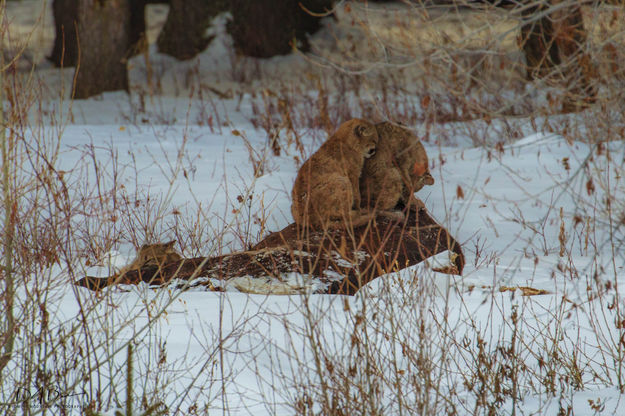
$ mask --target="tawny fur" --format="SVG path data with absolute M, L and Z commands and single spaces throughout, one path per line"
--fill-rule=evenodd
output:
M 387 211 L 396 209 L 402 206 L 409 206 L 414 209 L 424 208 L 424 203 L 413 195 L 416 192 L 425 186 L 434 184 L 434 179 L 429 171 L 429 164 L 427 154 L 422 144 L 413 133 L 406 129 L 388 122 L 383 122 L 375 125 L 379 138 L 378 146 L 375 155 L 365 161 L 360 182 L 360 191 L 362 196 L 361 207 L 378 211 Z
M 361 210 L 359 180 L 365 159 L 375 153 L 378 138 L 375 127 L 369 122 L 359 119 L 352 119 L 340 125 L 336 132 L 303 164 L 298 173 L 292 191 L 292 199 L 291 212 L 297 225 L 320 229 L 328 227 L 360 226 L 370 221 L 375 216 L 370 212 Z
M 155 266 L 160 267 L 170 263 L 178 261 L 182 259 L 181 255 L 177 253 L 173 247 L 175 240 L 166 243 L 144 244 L 139 250 L 135 259 L 132 263 L 123 267 L 115 276 L 122 276 L 128 272 L 134 270 L 138 270 L 146 266 Z

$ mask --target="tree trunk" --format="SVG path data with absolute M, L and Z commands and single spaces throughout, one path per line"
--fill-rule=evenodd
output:
M 146 0 L 129 0 L 130 8 L 130 22 L 129 43 L 130 47 L 128 55 L 133 56 L 144 51 L 148 46 L 145 32 L 146 28 L 145 19 L 145 10 Z
M 76 24 L 78 12 L 78 0 L 54 0 L 52 4 L 54 21 L 55 21 L 55 39 L 53 49 L 50 56 L 48 58 L 55 66 L 60 67 L 75 66 L 78 58 L 78 45 L 76 35 Z
M 594 72 L 589 57 L 584 50 L 587 38 L 587 33 L 583 24 L 583 18 L 580 6 L 576 4 L 556 11 L 550 11 L 551 7 L 566 0 L 552 0 L 524 11 L 523 15 L 527 22 L 521 29 L 520 43 L 526 57 L 527 73 L 527 80 L 545 79 L 557 86 L 564 89 L 565 93 L 561 98 L 561 110 L 565 112 L 575 111 L 586 107 L 596 99 L 596 89 L 591 80 Z M 537 14 L 545 14 L 541 17 L 536 17 Z
M 211 19 L 218 13 L 227 9 L 228 2 L 224 0 L 171 0 L 167 19 L 159 36 L 157 42 L 159 52 L 167 54 L 181 60 L 192 58 L 207 47 L 212 38 L 205 35 Z
M 78 15 L 78 25 L 79 53 L 76 77 L 75 98 L 86 98 L 106 91 L 121 90 L 128 91 L 127 56 L 129 45 L 130 17 L 130 8 L 127 0 L 79 0 Z
M 76 36 L 76 24 L 78 16 L 78 0 L 54 0 L 52 5 L 55 24 L 55 39 L 53 49 L 48 59 L 54 63 L 57 67 L 75 66 L 78 58 L 78 42 Z M 130 0 L 130 32 L 129 34 L 130 54 L 134 55 L 141 52 L 147 45 L 145 38 L 145 23 L 144 10 L 147 0 Z
M 332 0 L 304 0 L 300 1 L 284 0 L 231 0 L 232 21 L 228 25 L 228 30 L 232 37 L 237 51 L 243 55 L 263 58 L 290 53 L 296 47 L 303 51 L 309 50 L 309 46 L 306 35 L 316 32 L 320 27 L 320 18 L 307 13 L 302 6 L 314 13 L 322 13 L 332 8 Z

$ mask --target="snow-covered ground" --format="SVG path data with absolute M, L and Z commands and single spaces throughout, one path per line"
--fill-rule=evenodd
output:
M 152 52 L 152 66 L 162 68 L 160 94 L 150 95 L 141 56 L 131 60 L 132 93 L 108 93 L 80 102 L 61 99 L 62 82 L 71 83 L 72 70 L 37 69 L 33 89 L 41 92 L 38 104 L 28 108 L 28 122 L 16 129 L 25 136 L 13 166 L 26 206 L 36 207 L 24 224 L 39 221 L 22 239 L 36 251 L 50 229 L 56 231 L 58 259 L 17 284 L 16 316 L 23 326 L 16 339 L 16 353 L 1 378 L 4 408 L 19 413 L 42 412 L 41 392 L 46 390 L 48 411 L 81 414 L 88 403 L 111 414 L 116 407 L 126 408 L 127 342 L 134 344 L 134 407 L 139 408 L 162 402 L 172 414 L 290 415 L 303 414 L 334 414 L 462 414 L 625 415 L 625 302 L 619 288 L 625 287 L 624 171 L 625 143 L 609 136 L 623 128 L 622 109 L 590 109 L 574 115 L 410 125 L 424 141 L 436 183 L 418 193 L 432 215 L 460 241 L 468 261 L 462 277 L 435 273 L 427 262 L 378 279 L 353 297 L 322 295 L 273 296 L 131 287 L 111 288 L 98 295 L 70 283 L 85 275 L 105 275 L 133 260 L 137 247 L 146 242 L 177 240 L 176 248 L 185 256 L 214 255 L 240 250 L 292 222 L 289 197 L 298 166 L 318 147 L 326 133 L 297 119 L 294 132 L 278 125 L 282 153 L 275 155 L 262 122 L 264 97 L 274 97 L 257 86 L 274 71 L 307 66 L 302 56 L 280 57 L 258 63 L 262 77 L 238 89 L 237 80 L 211 78 L 209 87 L 231 94 L 227 99 L 201 89 L 202 75 L 213 68 L 224 78 L 232 64 L 224 35 L 195 60 L 181 63 Z M 318 108 L 304 109 L 308 99 L 294 100 L 294 114 L 314 113 Z M 331 104 L 364 98 L 329 94 Z M 611 127 L 597 127 L 599 118 L 615 112 Z M 519 286 L 547 291 L 539 296 L 523 296 Z M 302 91 L 302 97 L 317 97 L 321 91 Z M 272 123 L 280 124 L 279 110 L 274 109 Z M 408 96 L 407 102 L 422 103 L 422 97 Z
M 462 277 L 443 276 L 422 265 L 402 271 L 399 278 L 408 286 L 393 284 L 394 276 L 382 277 L 360 296 L 348 299 L 338 296 L 266 296 L 235 293 L 160 292 L 141 287 L 124 292 L 111 289 L 101 313 L 110 315 L 110 331 L 125 327 L 110 340 L 121 345 L 134 336 L 139 342 L 137 353 L 150 368 L 150 350 L 161 344 L 168 362 L 186 370 L 184 377 L 162 372 L 176 380 L 161 387 L 158 397 L 171 406 L 178 404 L 177 398 L 187 405 L 207 402 L 212 410 L 226 406 L 232 414 L 247 413 L 290 414 L 294 411 L 281 403 L 292 399 L 288 392 L 298 384 L 302 369 L 313 365 L 307 349 L 306 320 L 312 318 L 327 351 L 344 350 L 357 315 L 364 308 L 370 316 L 387 311 L 387 302 L 395 302 L 398 316 L 408 313 L 407 322 L 425 322 L 434 333 L 434 356 L 438 356 L 449 342 L 432 321 L 445 317 L 458 343 L 480 336 L 494 343 L 511 343 L 513 310 L 521 316 L 519 326 L 524 340 L 516 345 L 523 363 L 539 373 L 553 347 L 565 362 L 578 360 L 581 385 L 559 386 L 567 397 L 550 397 L 526 380 L 519 382 L 519 403 L 503 402 L 500 414 L 512 412 L 513 406 L 527 414 L 557 414 L 560 405 L 574 405 L 575 414 L 594 414 L 586 399 L 601 400 L 610 415 L 625 410 L 617 388 L 617 360 L 606 348 L 617 347 L 621 333 L 614 324 L 613 302 L 624 303 L 614 290 L 625 284 L 622 250 L 623 230 L 615 226 L 612 237 L 603 221 L 602 201 L 609 193 L 617 202 L 624 189 L 618 171 L 625 149 L 622 142 L 610 143 L 600 156 L 593 147 L 553 133 L 535 133 L 498 150 L 426 144 L 437 183 L 419 193 L 430 211 L 461 243 L 469 261 Z M 230 133 L 234 127 L 257 149 L 267 149 L 265 136 L 243 122 L 217 134 L 202 126 L 167 126 L 69 125 L 60 140 L 64 150 L 58 164 L 68 180 L 96 181 L 83 157 L 86 148 L 96 145 L 94 160 L 102 163 L 101 182 L 111 181 L 111 151 L 115 152 L 122 191 L 149 210 L 149 200 L 157 199 L 161 213 L 154 236 L 165 242 L 182 234 L 180 244 L 187 256 L 219 254 L 245 247 L 237 235 L 244 228 L 253 244 L 267 231 L 280 229 L 291 222 L 289 192 L 297 167 L 290 156 L 275 157 L 267 150 L 267 172 L 255 180 L 243 138 Z M 201 206 L 202 221 L 210 227 L 197 250 L 185 246 L 190 239 L 176 222 Z M 61 322 L 78 314 L 77 299 L 94 300 L 93 292 L 63 287 L 64 295 L 57 299 Z M 464 371 L 476 371 L 469 362 L 454 362 L 439 389 L 463 389 Z M 385 349 L 401 341 L 416 342 L 410 327 L 401 329 L 391 340 L 381 341 Z M 518 286 L 547 290 L 549 294 L 524 298 L 519 291 L 498 292 L 500 288 Z M 117 267 L 132 262 L 134 248 L 120 239 Z M 149 329 L 139 332 L 149 321 L 145 306 L 164 313 Z M 386 414 L 396 412 L 392 388 L 384 400 Z M 454 346 L 447 354 L 472 357 L 472 344 L 467 350 Z M 377 316 L 366 323 L 378 332 L 388 321 Z M 266 217 L 265 230 L 256 222 L 248 223 L 248 212 Z M 217 366 L 223 365 L 228 380 L 223 397 Z M 217 359 L 216 341 L 226 337 L 227 350 Z M 198 379 L 186 399 L 178 396 L 196 375 Z M 236 201 L 237 195 L 253 195 L 250 207 Z M 589 177 L 596 178 L 595 191 L 589 195 L 586 185 Z M 455 403 L 473 409 L 469 392 L 466 403 Z M 412 312 L 415 303 L 428 310 Z M 307 147 L 314 147 L 305 135 L 301 136 Z M 97 274 L 92 267 L 84 272 Z M 129 233 L 122 225 L 119 233 Z

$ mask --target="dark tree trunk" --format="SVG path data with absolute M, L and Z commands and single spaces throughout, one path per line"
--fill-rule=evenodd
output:
M 129 0 L 130 6 L 130 20 L 129 43 L 130 47 L 129 52 L 131 56 L 135 55 L 143 51 L 148 46 L 145 32 L 146 28 L 145 19 L 145 10 L 146 0 Z
M 53 15 L 55 23 L 55 39 L 53 49 L 48 59 L 53 62 L 55 66 L 59 67 L 64 66 L 75 66 L 78 58 L 78 42 L 76 36 L 76 24 L 78 16 L 78 0 L 53 0 Z M 147 45 L 145 38 L 145 21 L 144 12 L 145 4 L 149 2 L 148 0 L 130 0 L 130 30 L 129 34 L 130 54 L 134 55 L 142 51 Z
M 524 24 L 521 28 L 521 46 L 526 58 L 526 76 L 528 80 L 538 79 L 548 75 L 552 68 L 559 63 L 559 58 L 553 34 L 553 25 L 551 19 L 547 17 L 536 19 L 532 17 L 538 13 L 543 13 L 546 7 L 542 5 L 527 10 L 522 14 L 531 22 Z
M 128 91 L 127 56 L 129 45 L 130 8 L 127 0 L 79 0 L 78 21 L 78 34 L 80 51 L 77 68 L 75 92 L 75 98 L 86 98 L 106 91 L 121 90 Z
M 290 53 L 296 45 L 302 51 L 308 50 L 309 46 L 306 35 L 316 32 L 320 27 L 320 18 L 307 13 L 301 6 L 317 14 L 332 9 L 332 0 L 304 0 L 300 1 L 286 0 L 231 0 L 232 21 L 228 24 L 228 30 L 233 38 L 235 46 L 238 52 L 244 55 L 263 58 Z M 294 40 L 297 44 L 293 45 Z
M 57 67 L 75 66 L 78 55 L 78 45 L 76 35 L 76 25 L 78 10 L 78 0 L 54 0 L 52 4 L 54 21 L 55 21 L 55 39 L 53 49 L 48 59 Z
M 583 24 L 583 17 L 579 5 L 574 4 L 569 7 L 550 12 L 549 9 L 564 0 L 552 0 L 524 11 L 523 15 L 527 22 L 521 29 L 520 43 L 526 57 L 527 75 L 527 80 L 546 79 L 567 91 L 561 98 L 562 106 L 561 110 L 566 112 L 580 110 L 596 100 L 596 90 L 591 81 L 593 70 L 590 59 L 584 50 L 587 38 L 587 33 Z M 537 18 L 536 14 L 546 14 L 542 17 Z
M 159 52 L 167 54 L 181 60 L 192 58 L 207 47 L 212 38 L 205 35 L 211 19 L 218 13 L 227 9 L 228 2 L 224 0 L 171 0 L 167 19 L 159 36 L 157 42 Z

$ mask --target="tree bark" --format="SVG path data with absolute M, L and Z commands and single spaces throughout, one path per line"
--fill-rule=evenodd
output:
M 58 67 L 62 67 L 75 66 L 78 58 L 78 41 L 76 36 L 78 15 L 78 0 L 54 0 L 52 5 L 55 24 L 55 39 L 53 49 L 48 59 Z M 148 0 L 129 0 L 130 12 L 130 32 L 129 34 L 130 54 L 134 55 L 141 52 L 147 45 L 145 38 L 145 6 Z
M 582 14 L 580 6 L 576 4 L 554 11 L 550 9 L 565 0 L 551 0 L 524 11 L 523 16 L 527 23 L 522 26 L 521 30 L 520 43 L 526 58 L 527 71 L 526 75 L 528 80 L 545 79 L 566 91 L 561 98 L 561 110 L 565 112 L 575 111 L 586 107 L 596 99 L 596 89 L 592 82 L 594 71 L 589 57 L 584 50 L 587 39 L 587 33 L 584 27 Z
M 205 35 L 206 30 L 209 26 L 211 18 L 220 12 L 226 10 L 228 2 L 224 0 L 171 0 L 167 19 L 159 36 L 157 42 L 159 52 L 167 54 L 181 60 L 190 59 L 205 49 L 213 38 Z
M 307 13 L 302 6 L 314 13 L 322 13 L 332 8 L 332 0 L 304 0 L 300 1 L 284 0 L 258 0 L 254 1 L 242 0 L 231 0 L 232 21 L 228 25 L 228 30 L 233 38 L 235 47 L 239 53 L 248 56 L 264 58 L 290 53 L 296 45 L 301 51 L 307 51 L 309 47 L 306 35 L 316 32 L 320 27 L 320 18 Z
M 78 58 L 78 44 L 76 34 L 76 25 L 78 13 L 78 0 L 54 0 L 52 4 L 54 21 L 55 21 L 55 37 L 53 49 L 48 59 L 57 67 L 62 67 L 75 66 Z
M 149 266 L 128 272 L 124 275 L 107 278 L 84 277 L 75 284 L 94 290 L 117 284 L 136 284 L 143 282 L 159 286 L 168 286 L 173 279 L 188 280 L 198 277 L 208 277 L 225 281 L 244 276 L 251 276 L 261 282 L 269 280 L 280 281 L 282 277 L 295 273 L 317 280 L 324 287 L 316 293 L 353 295 L 363 286 L 379 276 L 414 265 L 434 255 L 449 250 L 454 264 L 438 271 L 461 275 L 465 262 L 461 247 L 452 236 L 429 215 L 425 209 L 409 211 L 405 222 L 396 223 L 380 216 L 373 225 L 354 228 L 353 233 L 344 229 L 303 232 L 293 223 L 281 231 L 271 234 L 248 251 L 215 257 L 204 257 L 185 259 L 161 267 Z M 198 283 L 188 282 L 194 285 L 203 285 L 209 290 L 215 290 L 209 280 Z
M 129 48 L 130 8 L 127 0 L 79 0 L 78 15 L 78 27 L 79 53 L 78 64 L 76 68 L 76 81 L 74 97 L 79 99 L 89 97 L 107 91 L 121 90 L 128 91 L 127 57 Z
M 145 10 L 146 0 L 129 0 L 130 7 L 129 40 L 130 49 L 129 50 L 129 55 L 133 56 L 144 51 L 148 47 L 146 36 Z

